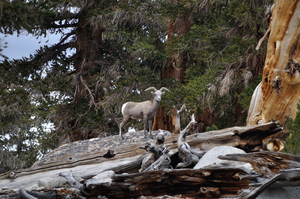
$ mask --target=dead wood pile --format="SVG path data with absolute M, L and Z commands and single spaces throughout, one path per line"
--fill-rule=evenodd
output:
M 76 142 L 64 145 L 55 150 L 34 164 L 32 168 L 5 173 L 0 175 L 0 198 L 38 198 L 113 198 L 145 198 L 149 197 L 182 198 L 220 198 L 224 197 L 243 198 L 254 198 L 258 196 L 269 187 L 298 187 L 300 176 L 300 157 L 294 155 L 277 152 L 264 151 L 265 144 L 263 140 L 283 129 L 275 122 L 253 126 L 241 127 L 236 127 L 215 131 L 194 134 L 186 136 L 186 141 L 194 151 L 201 151 L 205 153 L 216 146 L 228 146 L 240 148 L 248 153 L 242 154 L 231 154 L 218 157 L 222 159 L 251 163 L 253 170 L 241 167 L 221 166 L 214 166 L 198 169 L 188 168 L 182 169 L 164 169 L 142 172 L 138 172 L 146 150 L 139 148 L 147 142 L 152 141 L 143 137 L 143 133 L 139 131 L 125 134 L 126 140 L 121 140 L 119 136 L 113 136 Z M 164 130 L 165 138 L 165 146 L 170 150 L 169 154 L 172 168 L 176 167 L 179 162 L 177 146 L 177 135 L 172 135 Z M 49 187 L 42 183 L 45 178 L 49 181 L 60 181 Z M 153 132 L 153 136 L 157 136 L 158 132 Z

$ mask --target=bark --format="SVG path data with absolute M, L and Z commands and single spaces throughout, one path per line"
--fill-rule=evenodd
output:
M 300 99 L 300 92 L 299 88 L 300 80 L 299 76 L 300 64 L 300 45 L 299 41 L 300 33 L 300 27 L 298 23 L 300 12 L 300 1 L 276 0 L 272 10 L 272 16 L 270 20 L 270 34 L 267 49 L 267 54 L 264 67 L 262 80 L 253 93 L 251 102 L 248 113 L 247 122 L 247 126 L 266 123 L 272 120 L 280 121 L 281 124 L 285 124 L 290 118 L 295 118 L 297 110 L 297 104 Z
M 101 60 L 102 55 L 102 51 L 100 45 L 102 42 L 102 30 L 100 26 L 90 26 L 86 18 L 88 14 L 88 8 L 83 8 L 83 13 L 79 19 L 78 24 L 78 30 L 79 30 L 77 35 L 78 39 L 77 38 L 76 53 L 79 57 L 75 64 L 76 76 L 76 88 L 74 100 L 74 103 L 77 104 L 79 99 L 88 96 L 88 100 L 92 100 L 91 97 L 92 97 L 88 91 L 88 87 L 90 78 L 90 73 L 94 67 L 94 60 Z
M 136 198 L 142 195 L 147 196 L 162 196 L 167 194 L 174 195 L 179 195 L 192 198 L 221 198 L 227 196 L 227 197 L 237 195 L 237 192 L 242 189 L 248 188 L 250 181 L 251 180 L 245 179 L 240 180 L 237 178 L 232 177 L 237 174 L 247 174 L 247 172 L 242 169 L 234 168 L 211 168 L 207 169 L 202 169 L 196 170 L 188 169 L 162 170 L 139 173 L 140 174 L 123 174 L 112 177 L 112 183 L 108 184 L 101 184 L 95 185 L 94 189 L 85 189 L 87 196 L 92 197 L 90 196 L 104 195 L 109 198 Z
M 157 111 L 156 116 L 155 114 L 152 127 L 152 131 L 158 130 L 159 129 L 171 131 L 169 130 L 172 129 L 172 120 L 171 116 L 167 115 L 166 114 L 164 110 L 165 110 L 165 107 L 161 106 L 160 106 Z
M 212 124 L 216 123 L 216 116 L 211 112 L 209 108 L 205 108 L 204 107 L 203 112 L 200 116 L 197 116 L 195 120 L 196 120 L 197 124 L 196 127 L 195 132 L 204 132 L 206 131 L 206 127 L 209 126 L 214 125 Z
M 182 84 L 184 83 L 184 79 L 185 71 L 187 68 L 187 57 L 185 56 L 180 55 L 179 52 L 178 53 L 174 53 L 171 60 L 169 60 L 166 66 L 162 68 L 160 75 L 160 79 L 162 80 L 164 79 L 173 78 L 177 80 Z M 191 16 L 182 16 L 179 20 L 174 22 L 174 21 L 170 19 L 168 20 L 167 31 L 167 37 L 168 35 L 167 43 L 170 43 L 174 37 L 180 37 L 184 35 L 189 32 L 191 25 Z M 172 132 L 172 117 L 165 114 L 165 112 L 164 107 L 159 107 L 159 108 L 155 117 L 154 116 L 154 121 L 153 125 L 152 130 L 156 130 L 160 129 L 167 130 L 171 132 Z

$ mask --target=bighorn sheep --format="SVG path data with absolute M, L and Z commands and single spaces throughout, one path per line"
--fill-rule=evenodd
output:
M 146 130 L 147 120 L 149 120 L 149 126 L 150 138 L 153 138 L 151 131 L 152 125 L 152 120 L 156 113 L 160 104 L 161 98 L 162 95 L 165 94 L 165 90 L 169 92 L 170 92 L 167 88 L 163 87 L 158 90 L 154 87 L 150 87 L 145 90 L 145 91 L 154 90 L 150 92 L 154 95 L 154 99 L 152 101 L 136 102 L 128 102 L 122 105 L 122 110 L 123 120 L 120 124 L 120 129 L 119 133 L 122 139 L 124 139 L 123 135 L 122 134 L 122 129 L 125 125 L 130 119 L 143 119 L 144 125 L 144 133 L 145 137 L 147 137 Z

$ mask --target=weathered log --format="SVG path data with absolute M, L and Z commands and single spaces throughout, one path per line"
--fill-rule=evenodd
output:
M 167 148 L 165 148 L 162 155 L 154 162 L 147 168 L 143 171 L 147 172 L 146 171 L 160 170 L 167 169 L 171 168 L 171 160 L 168 153 L 169 153 L 169 149 Z
M 244 178 L 240 180 L 238 176 L 248 174 L 247 171 L 240 168 L 209 168 L 207 169 L 178 169 L 174 170 L 170 169 L 166 170 L 160 170 L 130 174 L 118 174 L 112 177 L 112 183 L 106 183 L 95 185 L 93 189 L 89 189 L 85 188 L 84 191 L 85 195 L 89 197 L 100 195 L 104 195 L 109 198 L 136 198 L 142 195 L 145 196 L 158 196 L 167 194 L 168 195 L 176 195 L 181 194 L 186 197 L 197 198 L 207 198 L 208 195 L 215 195 L 215 197 L 222 197 L 237 196 L 238 191 L 249 187 L 249 184 L 255 182 L 255 179 L 248 179 Z
M 281 181 L 282 184 L 282 181 L 288 182 L 295 181 L 298 183 L 298 187 L 299 185 L 300 174 L 300 170 L 298 167 L 297 169 L 283 170 L 278 174 L 268 180 L 260 186 L 243 195 L 243 193 L 240 194 L 240 197 L 241 195 L 243 199 L 253 199 L 255 198 L 268 187 L 270 186 L 277 181 Z M 285 196 L 288 198 L 290 197 Z M 297 199 L 299 196 L 298 194 L 298 196 Z M 287 185 L 286 183 L 285 185 Z
M 255 170 L 260 174 L 262 174 L 268 177 L 272 177 L 280 172 L 280 170 L 298 168 L 300 167 L 300 156 L 298 156 L 290 154 L 274 152 L 270 152 L 264 151 L 266 152 L 259 152 L 243 154 L 238 154 L 222 156 L 219 156 L 220 159 L 239 161 L 247 162 L 251 164 L 254 170 Z
M 20 190 L 19 188 L 19 195 L 21 199 L 39 199 L 37 198 L 46 199 L 53 199 L 57 198 L 58 194 L 57 195 L 56 191 L 43 192 L 42 193 L 38 192 L 31 192 L 27 193 L 22 187 Z
M 159 159 L 163 155 L 166 148 L 164 143 L 165 141 L 165 136 L 162 130 L 156 137 L 156 141 L 155 143 L 147 142 L 145 147 L 139 147 L 141 148 L 145 148 L 146 150 L 147 151 L 151 153 L 147 154 L 146 154 L 142 161 L 141 166 L 141 167 L 139 170 L 139 172 L 141 172 L 145 170 L 152 164 Z M 169 166 L 165 167 L 168 168 L 169 168 Z
M 186 136 L 189 131 L 196 122 L 195 119 L 194 114 L 193 114 L 190 122 L 185 128 L 183 131 L 181 131 L 178 137 L 178 143 L 177 141 L 178 151 L 178 155 L 181 161 L 183 161 L 178 164 L 177 164 L 176 168 L 187 168 L 191 166 L 195 166 L 198 162 L 200 157 L 197 157 L 199 156 L 193 154 L 190 147 L 188 143 L 186 143 Z M 203 156 L 203 153 L 202 154 Z
M 116 173 L 129 173 L 138 172 L 142 161 L 141 157 L 145 150 L 138 148 L 143 145 L 151 139 L 145 139 L 141 132 L 134 132 L 126 134 L 127 140 L 121 140 L 118 135 L 102 138 L 74 142 L 67 145 L 63 145 L 47 155 L 35 164 L 33 168 L 16 170 L 13 182 L 10 177 L 10 173 L 5 173 L 0 175 L 0 187 L 8 187 L 9 189 L 22 188 L 34 185 L 39 178 L 57 176 L 62 172 L 67 172 L 71 169 L 76 174 L 80 176 L 84 176 L 88 174 L 97 174 L 107 170 L 112 170 Z M 226 145 L 241 148 L 247 152 L 252 151 L 259 151 L 263 145 L 262 140 L 266 137 L 275 133 L 281 129 L 278 123 L 274 122 L 260 125 L 243 127 L 234 127 L 221 130 L 194 134 L 186 136 L 186 141 L 193 151 L 201 151 L 205 152 L 217 146 Z M 173 163 L 171 163 L 174 169 L 179 161 L 177 156 L 177 163 L 176 160 L 176 155 L 178 151 L 177 146 L 177 135 L 166 136 L 165 146 L 170 149 L 170 155 Z M 108 150 L 113 150 L 115 155 L 108 158 L 106 156 Z M 152 135 L 156 136 L 160 131 L 155 131 Z M 165 132 L 166 135 L 170 135 L 170 132 Z
M 251 126 L 237 127 L 233 127 L 225 129 L 215 131 L 211 131 L 204 133 L 197 133 L 193 138 L 193 135 L 187 136 L 186 140 L 190 147 L 196 149 L 200 149 L 205 152 L 214 147 L 223 145 L 237 147 L 242 149 L 247 152 L 252 152 L 261 150 L 263 146 L 262 140 L 270 135 L 274 134 L 282 130 L 278 122 L 272 121 L 265 124 Z
M 76 180 L 75 179 L 73 176 L 73 174 L 71 170 L 70 172 L 66 174 L 60 173 L 59 172 L 59 176 L 60 176 L 64 177 L 67 181 L 65 182 L 67 183 L 72 187 L 74 188 L 81 189 L 83 185 Z
M 37 198 L 29 194 L 22 188 L 20 189 L 19 190 L 19 194 L 21 199 L 37 199 Z

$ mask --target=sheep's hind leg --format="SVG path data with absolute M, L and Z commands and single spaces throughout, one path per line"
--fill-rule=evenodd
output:
M 130 117 L 124 117 L 122 122 L 120 124 L 119 134 L 122 140 L 124 140 L 124 137 L 122 133 L 122 129 L 127 123 L 130 119 Z
M 149 119 L 148 122 L 149 130 L 150 134 L 150 138 L 153 139 L 152 130 L 152 125 L 153 119 Z
M 147 115 L 144 115 L 143 121 L 144 123 L 144 134 L 145 138 L 148 138 L 148 135 L 146 131 L 147 122 L 148 118 Z

